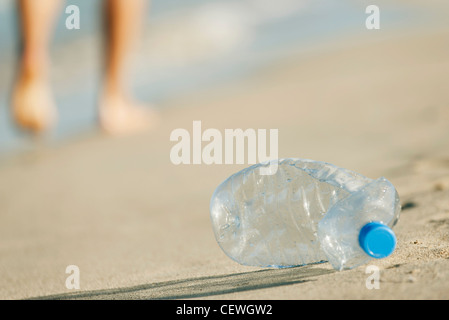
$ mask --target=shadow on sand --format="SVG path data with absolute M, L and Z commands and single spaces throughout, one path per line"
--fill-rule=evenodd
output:
M 299 267 L 282 269 L 266 269 L 249 272 L 192 278 L 160 282 L 120 288 L 70 293 L 36 297 L 31 299 L 55 300 L 78 299 L 111 300 L 116 299 L 120 300 L 141 299 L 182 299 L 202 297 L 253 290 L 316 281 L 312 278 L 334 272 L 334 270 L 319 268 L 313 265 Z

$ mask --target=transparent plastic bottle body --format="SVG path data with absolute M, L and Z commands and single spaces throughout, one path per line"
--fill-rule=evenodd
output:
M 398 194 L 392 184 L 383 178 L 372 180 L 352 171 L 340 168 L 324 162 L 300 159 L 280 159 L 278 163 L 277 171 L 272 175 L 261 175 L 261 169 L 268 167 L 269 163 L 258 164 L 243 170 L 226 179 L 215 191 L 211 199 L 210 210 L 212 225 L 217 242 L 225 253 L 239 264 L 266 267 L 287 267 L 329 261 L 336 270 L 349 269 L 365 263 L 372 259 L 359 244 L 360 231 L 367 223 L 376 221 L 392 228 L 398 219 L 400 210 Z

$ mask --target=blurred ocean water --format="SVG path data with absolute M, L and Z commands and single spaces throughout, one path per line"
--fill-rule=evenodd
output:
M 366 16 L 365 9 L 370 3 L 366 1 L 316 0 L 153 0 L 147 15 L 146 27 L 134 59 L 133 86 L 138 97 L 162 106 L 166 100 L 193 92 L 201 92 L 213 86 L 247 76 L 263 67 L 317 44 L 351 35 L 366 33 L 365 22 Z M 102 56 L 102 34 L 101 1 L 93 0 L 66 0 L 65 5 L 75 4 L 81 9 L 81 30 L 66 30 L 65 25 L 66 14 L 62 11 L 55 31 L 51 49 L 53 62 L 52 77 L 55 95 L 60 114 L 60 121 L 50 139 L 59 140 L 93 128 L 96 123 L 96 100 L 101 78 Z M 28 137 L 16 130 L 10 119 L 8 104 L 19 46 L 15 0 L 0 0 L 0 153 L 29 147 Z M 397 5 L 390 5 L 382 11 L 382 30 L 401 27 L 417 17 L 413 10 Z

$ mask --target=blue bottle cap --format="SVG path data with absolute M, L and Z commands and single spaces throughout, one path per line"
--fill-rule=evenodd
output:
M 396 237 L 392 229 L 385 225 L 379 222 L 372 222 L 363 226 L 359 234 L 359 243 L 362 249 L 370 256 L 377 259 L 384 258 L 388 256 L 394 251 L 396 244 Z

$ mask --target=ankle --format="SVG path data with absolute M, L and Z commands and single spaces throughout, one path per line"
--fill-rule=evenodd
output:
M 102 91 L 101 96 L 101 101 L 103 102 L 104 106 L 109 107 L 120 106 L 118 105 L 126 104 L 130 99 L 129 100 L 130 95 L 124 90 L 121 88 L 115 87 L 105 86 Z
M 24 53 L 21 63 L 20 70 L 20 76 L 21 80 L 31 81 L 36 80 L 47 80 L 49 75 L 49 67 L 48 58 L 44 55 L 35 55 Z

